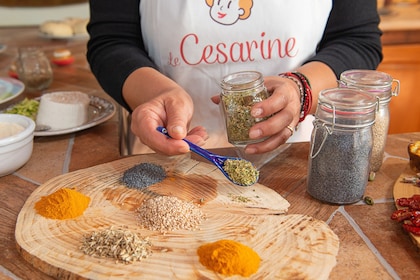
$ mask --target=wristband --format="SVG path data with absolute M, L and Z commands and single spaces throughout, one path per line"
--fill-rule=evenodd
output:
M 305 119 L 309 112 L 312 106 L 312 92 L 309 80 L 307 78 L 305 75 L 299 72 L 286 72 L 278 75 L 282 77 L 288 78 L 295 82 L 299 89 L 301 97 L 301 106 L 299 122 L 301 122 Z

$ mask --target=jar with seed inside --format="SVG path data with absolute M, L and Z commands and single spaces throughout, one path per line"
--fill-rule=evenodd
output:
M 340 87 L 354 87 L 368 92 L 374 95 L 378 99 L 379 103 L 378 109 L 376 113 L 375 123 L 372 128 L 373 132 L 373 142 L 372 153 L 370 163 L 370 171 L 377 172 L 382 165 L 386 140 L 388 132 L 390 119 L 389 104 L 393 96 L 398 96 L 400 85 L 398 80 L 392 78 L 389 74 L 373 70 L 349 70 L 344 72 L 340 76 L 340 82 L 339 80 Z
M 252 126 L 259 122 L 266 120 L 268 118 L 254 118 L 251 114 L 251 109 L 253 105 L 266 99 L 269 97 L 269 93 L 265 87 L 263 77 L 261 73 L 256 71 L 245 71 L 241 72 L 233 73 L 224 77 L 221 82 L 222 93 L 221 94 L 221 107 L 222 105 L 226 125 L 228 140 L 232 145 L 243 145 L 263 141 L 264 139 L 253 140 L 249 138 L 249 131 Z
M 15 63 L 17 71 L 19 78 L 25 85 L 26 90 L 33 92 L 43 90 L 48 88 L 52 82 L 53 78 L 53 74 L 51 66 L 49 60 L 43 50 L 37 47 L 23 47 L 18 49 L 18 57 Z
M 347 204 L 356 202 L 362 199 L 369 177 L 369 164 L 373 142 L 372 126 L 375 121 L 375 114 L 377 106 L 377 101 L 374 95 L 358 89 L 342 88 L 332 88 L 320 92 L 318 102 L 311 139 L 308 167 L 307 192 L 313 197 L 324 202 L 339 204 Z

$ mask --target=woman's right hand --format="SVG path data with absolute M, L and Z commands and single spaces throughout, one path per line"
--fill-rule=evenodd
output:
M 188 144 L 181 139 L 186 138 L 198 145 L 202 145 L 207 137 L 207 133 L 203 127 L 196 127 L 188 132 L 190 122 L 193 112 L 193 103 L 191 97 L 182 88 L 176 87 L 168 91 L 164 92 L 136 107 L 132 113 L 131 130 L 140 140 L 144 144 L 159 153 L 169 155 L 176 155 L 188 152 L 189 148 Z M 172 138 L 165 137 L 155 129 L 159 126 L 163 126 L 167 128 L 169 134 Z

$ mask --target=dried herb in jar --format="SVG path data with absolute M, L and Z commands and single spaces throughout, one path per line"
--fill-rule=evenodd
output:
M 269 96 L 268 92 L 263 83 L 263 78 L 261 73 L 254 71 L 245 71 L 231 74 L 223 78 L 221 85 L 222 89 L 221 100 L 222 107 L 224 112 L 227 132 L 229 142 L 235 145 L 242 145 L 250 143 L 262 141 L 263 139 L 254 140 L 249 138 L 249 131 L 251 127 L 257 123 L 267 119 L 268 118 L 254 118 L 251 114 L 251 106 L 268 98 Z

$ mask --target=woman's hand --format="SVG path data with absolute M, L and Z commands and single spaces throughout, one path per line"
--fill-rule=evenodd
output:
M 140 140 L 144 144 L 148 146 L 156 152 L 168 155 L 175 155 L 185 153 L 189 151 L 189 145 L 180 139 L 186 138 L 201 146 L 208 137 L 207 133 L 203 127 L 196 127 L 188 132 L 189 125 L 193 112 L 193 103 L 191 98 L 185 91 L 178 87 L 173 88 L 160 94 L 148 101 L 136 107 L 132 113 L 131 130 Z M 157 126 L 163 126 L 167 128 L 169 134 L 172 138 L 167 137 L 156 130 Z
M 257 154 L 272 151 L 282 144 L 286 142 L 289 137 L 293 134 L 291 129 L 295 129 L 299 121 L 301 105 L 300 102 L 300 92 L 298 86 L 291 80 L 287 78 L 275 76 L 264 77 L 265 85 L 271 96 L 265 100 L 253 105 L 251 112 L 252 116 L 256 118 L 261 118 L 271 116 L 270 118 L 254 125 L 250 130 L 249 135 L 251 139 L 255 139 L 268 138 L 262 142 L 247 145 L 244 152 L 251 154 Z M 218 105 L 220 101 L 220 96 L 213 96 L 212 101 Z
M 250 154 L 263 153 L 271 151 L 275 149 L 282 144 L 284 144 L 291 135 L 298 124 L 299 120 L 301 105 L 300 101 L 301 99 L 299 89 L 295 82 L 287 78 L 276 76 L 264 77 L 266 89 L 271 93 L 270 97 L 256 104 L 252 108 L 251 113 L 253 117 L 258 118 L 272 116 L 263 122 L 256 123 L 250 130 L 249 135 L 251 139 L 259 139 L 269 137 L 261 143 L 250 144 L 245 148 L 245 152 Z
M 271 151 L 275 149 L 282 144 L 286 142 L 289 137 L 293 135 L 292 130 L 294 130 L 299 122 L 300 112 L 300 92 L 296 83 L 289 79 L 277 76 L 264 77 L 266 89 L 272 94 L 269 98 L 256 104 L 252 108 L 251 113 L 253 117 L 258 118 L 271 117 L 265 121 L 256 124 L 249 130 L 249 137 L 252 139 L 268 138 L 262 142 L 254 144 L 246 145 L 245 152 L 251 154 L 259 154 Z M 221 101 L 219 96 L 213 96 L 212 101 L 217 104 Z

